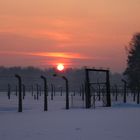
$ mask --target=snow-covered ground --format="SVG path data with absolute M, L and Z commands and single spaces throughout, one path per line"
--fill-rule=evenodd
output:
M 49 96 L 48 112 L 43 112 L 43 96 L 38 101 L 33 99 L 31 95 L 28 95 L 23 102 L 23 112 L 18 114 L 17 109 L 17 99 L 13 95 L 9 101 L 5 95 L 0 94 L 0 140 L 140 140 L 140 106 L 133 103 L 126 103 L 128 104 L 119 103 L 113 104 L 113 106 L 109 108 L 103 107 L 97 107 L 96 109 L 90 108 L 92 109 L 86 109 L 82 108 L 83 102 L 79 102 L 79 107 L 76 103 L 76 100 L 70 102 L 70 110 L 65 110 L 65 96 L 55 96 L 53 101 L 51 101 Z

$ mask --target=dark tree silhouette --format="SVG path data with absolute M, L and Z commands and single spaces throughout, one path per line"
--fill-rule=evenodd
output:
M 133 37 L 129 44 L 128 48 L 128 52 L 127 67 L 124 73 L 124 75 L 126 75 L 128 79 L 128 84 L 131 89 L 138 89 L 140 86 L 140 33 L 136 33 Z

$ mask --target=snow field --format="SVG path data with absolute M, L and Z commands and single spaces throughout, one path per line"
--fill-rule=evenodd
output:
M 133 103 L 122 104 L 122 103 L 117 104 L 113 104 L 113 106 L 109 108 L 103 107 L 96 107 L 96 109 L 90 108 L 92 109 L 87 109 L 76 107 L 78 108 L 73 108 L 70 104 L 70 110 L 65 110 L 65 96 L 55 96 L 53 101 L 51 101 L 49 96 L 48 111 L 46 112 L 43 111 L 43 97 L 41 96 L 39 100 L 33 100 L 33 97 L 30 95 L 27 96 L 23 102 L 23 112 L 18 114 L 17 109 L 17 100 L 15 96 L 11 96 L 11 100 L 8 100 L 6 96 L 0 94 L 0 140 L 140 140 L 140 120 L 139 122 L 140 114 L 140 106 Z

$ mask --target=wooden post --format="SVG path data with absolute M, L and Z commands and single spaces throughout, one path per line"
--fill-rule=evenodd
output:
M 63 93 L 62 88 L 61 86 L 60 88 L 60 95 L 61 97 Z
M 86 102 L 85 105 L 86 103 L 86 108 L 90 108 L 91 106 L 91 98 L 90 87 L 89 78 L 89 74 L 88 69 L 85 69 L 85 74 L 86 78 L 85 76 L 86 80 L 85 85 L 86 91 L 86 95 L 85 93 L 86 97 L 86 101 L 85 99 Z
M 41 86 L 39 86 L 39 94 L 41 97 L 42 92 L 41 94 Z
M 52 83 L 51 86 L 51 100 L 53 100 L 54 87 Z
M 18 80 L 18 85 L 19 89 L 18 87 L 19 91 L 19 95 L 18 98 L 19 96 L 18 100 L 19 98 L 18 103 L 18 112 L 22 112 L 22 81 L 20 76 L 16 74 L 15 76 Z
M 25 86 L 24 84 L 22 85 L 23 91 L 23 101 L 25 98 L 26 93 L 24 92 L 26 92 L 25 89 L 26 91 Z
M 15 90 L 15 94 L 17 97 L 18 91 L 18 89 L 16 85 Z
M 99 83 L 98 85 L 98 99 L 100 102 L 101 98 L 101 88 Z
M 32 97 L 34 94 L 34 88 L 32 84 L 31 89 Z
M 133 94 L 133 100 L 135 103 L 136 97 L 136 91 L 134 91 Z
M 66 88 L 66 109 L 69 109 L 69 90 L 68 79 L 64 76 L 61 77 L 65 80 Z
M 7 93 L 9 101 L 10 99 L 11 91 L 11 87 L 9 83 L 8 85 L 8 92 Z
M 40 77 L 43 79 L 44 83 L 44 111 L 47 111 L 48 109 L 48 103 L 47 98 L 48 92 L 47 85 L 47 81 L 46 77 L 42 76 Z
M 107 103 L 106 107 L 110 107 L 111 105 L 111 101 L 110 88 L 110 81 L 109 74 L 109 70 L 106 70 L 106 90 L 107 94 L 106 92 L 107 96 Z
M 139 88 L 138 87 L 137 99 L 137 104 L 139 104 L 140 102 L 140 98 L 139 100 L 140 96 Z
M 84 100 L 85 89 L 84 84 L 82 84 L 82 98 L 83 102 Z
M 37 89 L 36 94 L 36 99 L 39 100 L 39 86 L 40 85 L 36 84 L 36 91 Z
M 127 83 L 123 78 L 122 81 L 124 84 L 124 95 L 123 102 L 126 103 L 126 99 L 127 91 Z
M 54 84 L 53 87 L 53 96 L 56 96 L 56 88 Z
M 80 85 L 79 90 L 79 94 L 81 97 L 82 90 Z
M 74 89 L 73 94 L 74 97 L 76 94 Z

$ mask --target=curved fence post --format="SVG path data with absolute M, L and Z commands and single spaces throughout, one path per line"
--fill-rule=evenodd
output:
M 41 75 L 41 79 L 43 79 L 44 83 L 44 111 L 47 111 L 48 109 L 47 95 L 48 90 L 47 89 L 47 81 L 46 77 L 42 76 Z
M 18 112 L 22 112 L 22 82 L 21 77 L 17 74 L 15 74 L 15 76 L 18 80 L 18 85 L 19 89 L 18 87 L 19 91 L 18 102 Z

